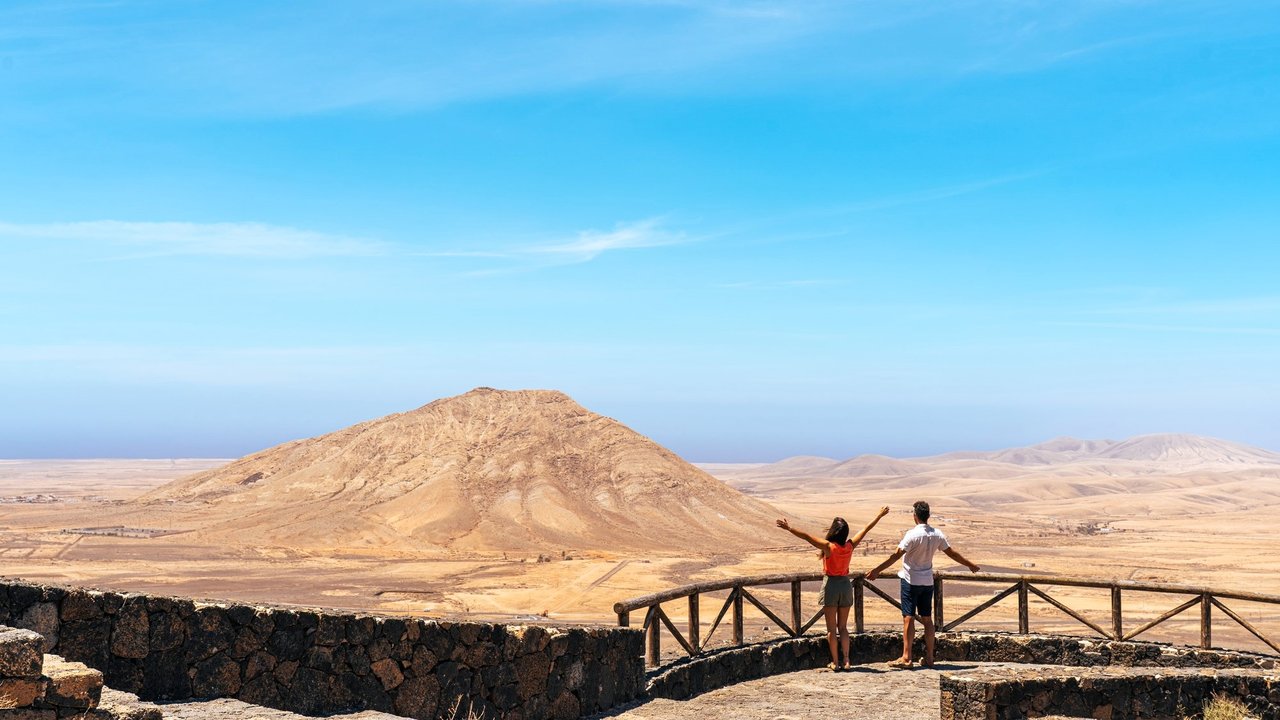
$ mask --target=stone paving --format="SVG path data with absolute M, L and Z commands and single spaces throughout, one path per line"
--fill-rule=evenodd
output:
M 220 699 L 208 701 L 167 704 L 160 704 L 165 720 L 312 720 L 306 716 L 284 711 L 252 705 L 232 699 Z M 327 720 L 404 720 L 398 716 L 374 711 L 365 711 L 360 713 L 330 716 Z
M 862 665 L 849 672 L 835 673 L 825 669 L 800 671 L 736 684 L 681 701 L 658 699 L 625 707 L 595 718 L 616 718 L 620 720 L 672 720 L 690 718 L 701 720 L 789 720 L 874 718 L 878 720 L 937 720 L 940 712 L 939 672 L 953 673 L 974 669 L 1014 668 L 1025 670 L 1043 666 L 966 662 L 939 662 L 934 669 L 893 669 L 882 663 Z

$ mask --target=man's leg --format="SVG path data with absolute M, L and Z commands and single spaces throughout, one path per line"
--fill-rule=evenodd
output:
M 914 629 L 913 616 L 914 612 L 913 599 L 911 592 L 911 587 L 905 579 L 900 579 L 900 603 L 903 615 L 903 651 L 900 658 L 890 663 L 892 665 L 905 666 L 909 667 L 912 661 L 912 646 L 914 638 Z
M 933 666 L 934 662 L 935 634 L 935 628 L 933 620 L 931 616 L 921 616 L 921 622 L 924 628 L 925 646 L 925 656 L 922 665 L 929 667 Z
M 912 662 L 912 658 L 914 635 L 914 616 L 910 615 L 906 615 L 903 619 L 903 651 L 900 660 L 908 665 Z

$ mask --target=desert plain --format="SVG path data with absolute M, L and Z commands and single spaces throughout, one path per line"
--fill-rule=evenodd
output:
M 924 498 L 934 506 L 934 523 L 983 571 L 1161 582 L 1280 595 L 1280 554 L 1275 554 L 1273 515 L 1280 502 L 1280 455 L 1234 443 L 1187 435 L 1149 435 L 1122 441 L 1058 439 L 1024 448 L 900 459 L 867 454 L 846 460 L 798 457 L 771 464 L 712 464 L 645 475 L 647 464 L 684 462 L 645 454 L 662 449 L 611 420 L 592 415 L 561 395 L 506 398 L 488 392 L 413 412 L 239 459 L 113 460 L 0 460 L 0 560 L 4 575 L 42 582 L 203 598 L 489 621 L 611 625 L 613 602 L 687 583 L 736 576 L 820 569 L 814 552 L 771 523 L 779 515 L 818 535 L 837 513 L 858 529 L 883 505 L 892 509 L 855 553 L 854 570 L 867 570 L 889 554 L 910 523 L 911 502 Z M 456 488 L 413 499 L 371 481 L 398 472 L 380 465 L 373 473 L 343 470 L 359 446 L 381 458 L 405 453 L 389 446 L 386 433 L 419 439 L 447 420 L 467 442 L 433 440 L 433 458 L 457 452 L 463 460 L 414 469 L 420 478 L 450 473 Z M 544 473 L 600 473 L 568 426 L 589 428 L 592 438 L 615 433 L 596 455 L 617 454 L 608 475 L 625 493 L 542 482 Z M 516 400 L 551 408 L 566 446 L 549 446 L 539 433 L 494 415 L 526 416 Z M 1059 587 L 1048 592 L 1105 627 L 1109 622 L 1108 591 Z M 1182 596 L 1125 593 L 1125 626 L 1133 628 L 1182 602 Z M 1038 598 L 1031 601 L 1031 629 L 1090 635 L 1088 630 Z M 950 619 L 1004 588 L 997 585 L 952 583 L 946 592 Z M 1197 642 L 1199 613 L 1194 609 L 1142 637 L 1171 642 Z M 1231 601 L 1232 608 L 1267 633 L 1280 634 L 1280 606 Z M 1011 597 L 965 625 L 976 629 L 1015 630 L 1017 605 Z M 1261 651 L 1264 646 L 1220 614 L 1213 629 L 1215 645 Z M 892 607 L 868 595 L 867 625 L 892 627 L 900 622 Z M 630 503 L 661 506 L 672 502 L 671 519 L 638 511 L 644 522 L 622 524 Z M 524 438 L 527 451 L 556 457 L 493 461 L 514 437 Z M 747 634 L 756 638 L 779 632 L 765 617 L 748 608 Z M 788 601 L 780 587 L 759 594 L 783 616 Z M 703 622 L 709 624 L 720 602 L 704 599 Z M 816 587 L 805 586 L 805 607 L 815 610 Z M 677 623 L 684 617 L 678 602 L 667 609 Z M 415 515 L 415 504 L 439 503 L 453 500 Z M 701 527 L 698 513 L 717 516 Z M 880 586 L 896 594 L 892 576 Z M 961 570 L 940 557 L 939 568 Z

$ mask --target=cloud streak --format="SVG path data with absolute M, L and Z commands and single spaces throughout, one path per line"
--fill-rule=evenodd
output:
M 194 223 L 188 222 L 135 222 L 102 220 L 97 221 L 36 224 L 0 223 L 0 240 L 21 241 L 60 241 L 102 244 L 132 250 L 125 258 L 184 256 L 211 256 L 266 259 L 298 259 L 332 257 L 375 256 L 388 253 L 389 246 L 385 243 L 364 239 L 325 234 L 291 227 L 249 222 Z
M 1268 327 L 1243 327 L 1192 325 L 1175 325 L 1140 323 L 1112 322 L 1079 322 L 1063 321 L 1047 323 L 1054 326 L 1107 329 L 1128 330 L 1143 332 L 1156 332 L 1223 335 L 1280 336 L 1280 328 Z
M 650 78 L 672 79 L 773 48 L 824 27 L 817 19 L 832 12 L 829 3 L 729 2 L 579 2 L 507 0 L 436 0 L 430 3 L 394 1 L 358 9 L 337 0 L 264 4 L 202 4 L 126 2 L 114 13 L 97 4 L 71 5 L 21 0 L 0 10 L 0 35 L 17 39 L 18 86 L 34 88 L 33 97 L 47 95 L 47 84 L 92 80 L 92 88 L 109 90 L 99 96 L 59 99 L 60 107 L 113 107 L 107 103 L 125 96 L 146 101 L 129 109 L 218 115 L 291 116 L 353 108 L 418 108 Z M 142 34 L 164 38 L 159 42 L 138 44 L 120 40 Z
M 470 250 L 447 250 L 414 254 L 431 257 L 501 261 L 511 264 L 505 268 L 493 268 L 470 273 L 483 275 L 586 263 L 612 252 L 673 246 L 697 242 L 707 238 L 667 228 L 661 218 L 650 218 L 641 221 L 617 223 L 611 230 L 590 229 L 577 232 L 573 239 L 557 240 L 492 249 Z
M 691 241 L 685 233 L 665 230 L 661 225 L 660 219 L 653 218 L 633 223 L 620 223 L 609 231 L 588 230 L 579 232 L 575 239 L 567 242 L 532 246 L 522 251 L 528 254 L 565 258 L 570 262 L 587 262 L 609 251 L 629 249 L 648 248 L 683 244 Z
M 1265 315 L 1280 314 L 1280 296 L 1260 296 L 1241 298 L 1211 299 L 1192 301 L 1137 304 L 1124 306 L 1100 308 L 1091 312 L 1100 315 L 1174 315 L 1217 316 L 1250 315 Z

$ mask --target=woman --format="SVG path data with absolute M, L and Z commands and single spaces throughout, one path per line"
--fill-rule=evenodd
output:
M 829 647 L 832 660 L 828 667 L 833 670 L 850 669 L 852 665 L 849 659 L 850 638 L 847 627 L 847 618 L 853 602 L 852 584 L 849 575 L 849 566 L 853 550 L 889 510 L 887 506 L 881 508 L 878 513 L 851 541 L 848 536 L 849 526 L 841 516 L 834 518 L 825 536 L 825 540 L 821 540 L 801 530 L 791 527 L 785 518 L 776 520 L 777 526 L 808 542 L 819 550 L 819 555 L 822 559 L 824 576 L 819 600 L 824 609 Z M 839 635 L 839 648 L 837 644 L 837 631 Z

